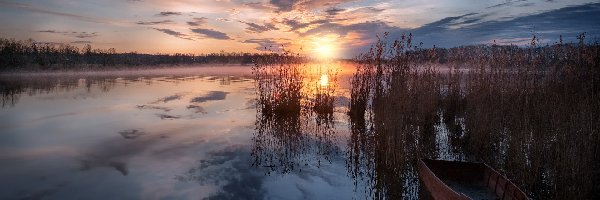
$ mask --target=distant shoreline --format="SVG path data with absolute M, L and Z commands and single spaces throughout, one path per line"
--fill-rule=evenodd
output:
M 119 71 L 132 71 L 147 70 L 166 69 L 189 68 L 201 68 L 224 67 L 247 67 L 249 68 L 253 66 L 253 64 L 227 63 L 192 63 L 190 64 L 169 64 L 147 65 L 138 65 L 140 66 L 126 65 L 101 66 L 93 65 L 80 65 L 76 67 L 70 66 L 65 67 L 55 66 L 49 68 L 43 69 L 40 67 L 26 67 L 8 70 L 0 70 L 0 75 L 17 74 L 56 73 L 67 73 L 90 72 L 96 72 Z
M 144 75 L 177 75 L 188 74 L 190 75 L 198 73 L 219 74 L 229 74 L 233 72 L 237 72 L 241 74 L 251 74 L 251 65 L 235 64 L 181 64 L 179 65 L 156 65 L 144 67 L 134 67 L 128 66 L 120 68 L 118 67 L 108 67 L 104 69 L 89 69 L 83 68 L 59 70 L 23 70 L 1 71 L 0 74 L 0 78 L 15 77 L 36 77 L 59 76 L 100 76 L 131 75 L 143 76 Z

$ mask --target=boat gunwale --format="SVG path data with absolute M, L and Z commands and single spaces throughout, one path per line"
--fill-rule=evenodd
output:
M 430 194 L 436 199 L 472 199 L 465 194 L 457 192 L 438 176 L 438 174 L 433 171 L 427 163 L 445 163 L 469 165 L 481 165 L 483 168 L 484 183 L 486 187 L 492 190 L 496 197 L 503 199 L 510 199 L 527 200 L 529 199 L 525 193 L 511 181 L 506 177 L 499 173 L 487 164 L 480 162 L 450 161 L 445 160 L 423 159 L 419 159 L 418 164 L 418 168 L 421 180 L 422 180 Z M 490 183 L 490 179 L 494 174 L 496 177 L 494 188 Z M 499 186 L 500 180 L 503 180 L 505 186 Z M 510 191 L 513 196 L 506 196 Z M 501 192 L 497 191 L 502 188 Z M 427 179 L 434 179 L 432 180 L 425 180 Z M 436 190 L 433 193 L 432 190 Z
M 418 163 L 418 168 L 420 175 L 421 179 L 434 199 L 453 199 L 468 200 L 471 199 L 462 193 L 458 193 L 450 187 L 437 176 L 425 163 L 421 158 Z M 442 191 L 431 192 L 431 190 L 435 189 L 436 187 Z M 426 179 L 433 179 L 434 182 L 427 181 Z

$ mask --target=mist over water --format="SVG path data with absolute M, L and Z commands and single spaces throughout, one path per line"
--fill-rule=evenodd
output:
M 280 65 L 220 66 L 120 71 L 37 73 L 1 75 L 0 144 L 0 199 L 197 199 L 206 198 L 229 199 L 361 199 L 431 198 L 419 179 L 415 162 L 421 158 L 486 162 L 515 182 L 529 195 L 537 199 L 543 199 L 596 190 L 592 187 L 555 192 L 549 189 L 560 183 L 588 183 L 589 179 L 563 170 L 577 163 L 539 162 L 547 150 L 562 155 L 578 155 L 579 163 L 593 163 L 594 156 L 580 152 L 592 152 L 599 141 L 590 140 L 587 151 L 565 147 L 570 138 L 555 133 L 553 138 L 533 139 L 542 128 L 550 130 L 560 125 L 547 120 L 538 126 L 522 122 L 531 119 L 517 110 L 503 111 L 513 115 L 515 121 L 509 121 L 490 107 L 480 106 L 499 102 L 461 93 L 474 85 L 464 85 L 476 77 L 476 73 L 439 66 L 420 67 L 376 84 L 374 71 L 359 65 L 338 63 L 308 64 L 289 63 Z M 588 107 L 565 105 L 548 115 L 553 116 L 567 108 L 583 109 Z M 520 126 L 528 126 L 533 135 L 520 135 Z M 587 124 L 597 124 L 593 119 L 573 113 Z M 537 106 L 523 112 L 548 108 Z M 493 108 L 507 108 L 503 102 Z M 473 131 L 482 131 L 490 134 L 481 135 Z
M 282 174 L 278 164 L 260 165 L 255 164 L 257 147 L 260 143 L 259 128 L 271 125 L 260 124 L 262 116 L 257 116 L 258 94 L 251 67 L 242 66 L 219 66 L 215 67 L 185 68 L 143 71 L 85 72 L 2 76 L 2 108 L 0 112 L 0 171 L 1 181 L 0 198 L 5 199 L 63 199 L 67 198 L 98 199 L 134 199 L 161 198 L 194 199 L 210 197 L 263 199 L 263 198 L 280 199 L 326 198 L 334 195 L 346 198 L 354 196 L 350 179 L 346 174 L 343 152 L 344 132 L 347 127 L 343 112 L 329 113 L 327 130 L 339 132 L 337 143 L 326 144 L 339 152 L 318 163 L 324 157 L 315 151 L 301 151 L 298 155 L 301 159 L 289 162 L 305 161 L 293 169 Z M 343 88 L 334 94 L 343 97 Z M 297 127 L 298 134 L 306 129 Z M 316 139 L 308 136 L 305 141 Z M 336 108 L 345 107 L 339 103 Z

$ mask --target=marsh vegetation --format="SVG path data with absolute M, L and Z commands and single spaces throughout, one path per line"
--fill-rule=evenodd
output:
M 526 47 L 492 45 L 449 49 L 447 56 L 450 69 L 442 72 L 431 62 L 422 62 L 415 52 L 424 52 L 412 43 L 410 34 L 390 43 L 384 37 L 367 53 L 358 58 L 360 64 L 352 81 L 350 110 L 348 114 L 351 122 L 352 135 L 348 145 L 348 169 L 354 178 L 369 180 L 373 198 L 395 199 L 418 196 L 420 190 L 415 161 L 420 158 L 460 160 L 484 162 L 497 169 L 522 188 L 533 199 L 591 199 L 598 198 L 600 174 L 600 112 L 600 45 L 583 43 L 584 35 L 580 35 L 581 42 L 577 44 L 564 44 L 560 42 L 550 46 L 537 46 L 535 37 L 530 46 Z M 435 49 L 428 49 L 429 57 L 434 62 L 439 56 Z
M 311 165 L 321 166 L 321 162 L 330 162 L 332 158 L 342 153 L 335 141 L 336 135 L 334 128 L 334 99 L 337 80 L 336 72 L 325 66 L 322 71 L 318 66 L 312 66 L 320 69 L 315 72 L 309 73 L 309 64 L 301 61 L 292 56 L 282 56 L 282 57 L 257 60 L 253 70 L 257 92 L 256 107 L 257 111 L 256 130 L 253 136 L 252 150 L 253 166 L 264 167 L 276 172 L 287 173 L 294 170 L 301 170 L 304 166 Z
M 600 112 L 600 45 L 584 43 L 585 34 L 577 36 L 581 42 L 564 44 L 560 41 L 552 45 L 540 46 L 535 36 L 527 47 L 515 46 L 483 45 L 442 49 L 424 49 L 413 43 L 411 34 L 392 41 L 384 35 L 370 50 L 355 60 L 356 71 L 350 82 L 350 99 L 347 112 L 350 134 L 345 152 L 348 174 L 355 182 L 355 191 L 363 191 L 367 197 L 378 199 L 413 198 L 427 196 L 419 180 L 415 161 L 421 158 L 485 162 L 501 172 L 518 185 L 533 199 L 597 198 L 600 162 Z M 256 64 L 253 70 L 257 84 L 258 97 L 257 118 L 257 131 L 254 138 L 255 166 L 282 167 L 284 174 L 298 168 L 304 163 L 303 156 L 327 153 L 317 146 L 324 142 L 307 143 L 309 138 L 331 138 L 309 130 L 305 126 L 310 120 L 319 126 L 319 114 L 333 113 L 331 95 L 320 93 L 308 102 L 307 94 L 303 93 L 305 63 L 286 60 L 268 60 Z M 306 151 L 317 149 L 312 154 Z

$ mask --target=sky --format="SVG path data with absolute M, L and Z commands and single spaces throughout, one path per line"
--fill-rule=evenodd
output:
M 494 0 L 484 1 L 466 0 L 444 1 L 422 0 L 398 0 L 384 1 L 362 0 L 175 0 L 168 1 L 154 0 L 47 0 L 43 1 L 27 0 L 16 1 L 0 0 L 0 37 L 19 40 L 33 39 L 39 42 L 69 44 L 79 46 L 90 44 L 94 48 L 115 48 L 117 52 L 162 53 L 190 53 L 197 54 L 221 52 L 280 52 L 284 49 L 303 54 L 318 54 L 344 58 L 350 58 L 366 51 L 379 35 L 389 31 L 389 39 L 397 39 L 403 34 L 413 33 L 416 43 L 422 42 L 424 47 L 451 47 L 465 45 L 496 43 L 526 45 L 535 33 L 543 44 L 553 44 L 562 35 L 565 41 L 574 41 L 578 34 L 585 32 L 589 40 L 595 40 L 600 34 L 600 1 L 572 0 L 568 1 L 550 0 Z

